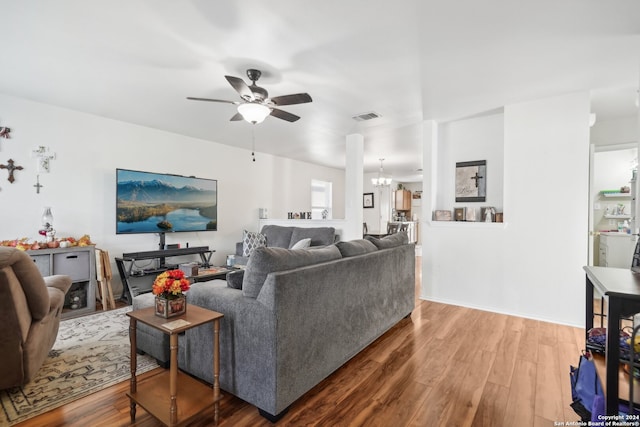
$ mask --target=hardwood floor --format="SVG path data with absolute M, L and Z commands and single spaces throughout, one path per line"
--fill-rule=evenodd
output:
M 575 421 L 579 419 L 570 407 L 569 364 L 577 364 L 584 339 L 582 329 L 416 299 L 416 307 L 409 319 L 404 319 L 387 333 L 292 405 L 278 426 L 492 426 L 553 426 L 555 421 Z M 124 382 L 22 423 L 20 427 L 41 426 L 128 426 L 129 422 L 128 382 Z M 226 393 L 221 403 L 220 426 L 268 426 L 273 425 L 260 416 L 256 408 Z M 135 426 L 154 427 L 160 424 L 138 407 Z M 188 426 L 212 426 L 213 410 L 209 410 Z M 143 375 L 152 376 L 159 372 L 160 368 Z M 417 282 L 420 278 L 418 261 Z

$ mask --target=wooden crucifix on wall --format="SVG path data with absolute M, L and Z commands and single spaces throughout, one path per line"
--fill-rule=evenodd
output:
M 0 165 L 0 169 L 7 169 L 9 173 L 8 180 L 12 184 L 15 180 L 14 175 L 14 171 L 17 170 L 23 170 L 23 166 L 15 166 L 14 161 L 12 158 L 7 161 L 7 165 L 1 164 Z

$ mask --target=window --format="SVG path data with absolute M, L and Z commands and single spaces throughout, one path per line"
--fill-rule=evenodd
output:
M 311 203 L 312 219 L 332 219 L 332 183 L 330 182 L 318 180 L 312 180 L 311 185 Z M 326 211 L 326 216 L 322 213 Z

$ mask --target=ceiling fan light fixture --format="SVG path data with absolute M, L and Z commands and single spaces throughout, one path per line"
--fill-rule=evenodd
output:
M 245 104 L 240 104 L 237 108 L 238 113 L 240 113 L 246 121 L 255 124 L 263 122 L 265 119 L 271 112 L 270 108 L 262 104 L 254 103 L 243 103 Z

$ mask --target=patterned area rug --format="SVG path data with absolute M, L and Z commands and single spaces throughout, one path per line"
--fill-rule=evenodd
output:
M 24 386 L 0 391 L 0 426 L 10 426 L 78 399 L 118 383 L 126 381 L 130 378 L 130 349 L 128 329 L 130 318 L 124 314 L 132 309 L 126 307 L 119 309 L 62 321 L 56 342 L 35 379 Z M 141 374 L 159 366 L 152 357 L 138 355 L 137 360 L 137 373 Z

